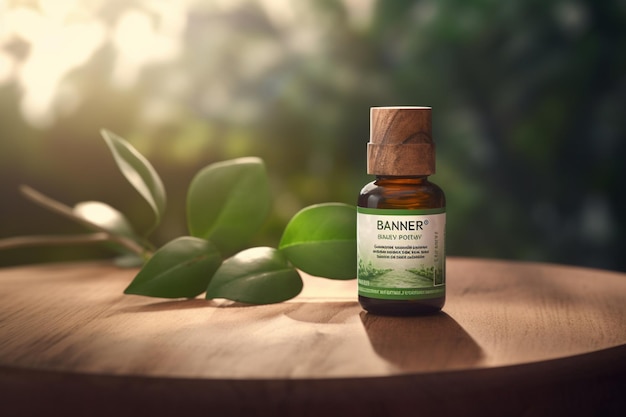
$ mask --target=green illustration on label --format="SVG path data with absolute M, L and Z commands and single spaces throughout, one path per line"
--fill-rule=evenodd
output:
M 357 274 L 359 295 L 372 298 L 396 300 L 410 300 L 436 298 L 445 295 L 445 224 L 446 218 L 445 209 L 411 210 L 399 210 L 373 209 L 357 207 L 357 244 L 358 266 Z

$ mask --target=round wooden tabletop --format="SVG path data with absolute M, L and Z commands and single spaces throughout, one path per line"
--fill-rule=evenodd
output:
M 204 415 L 211 410 L 222 415 L 377 416 L 403 413 L 449 415 L 581 415 L 622 415 L 626 407 L 622 392 L 626 387 L 626 274 L 557 265 L 460 258 L 448 259 L 448 298 L 442 314 L 420 317 L 384 317 L 365 314 L 356 300 L 356 282 L 306 277 L 304 290 L 297 298 L 281 304 L 252 306 L 221 300 L 165 300 L 122 294 L 137 270 L 119 269 L 108 263 L 53 264 L 0 269 L 0 416 L 36 415 L 57 411 L 59 415 Z

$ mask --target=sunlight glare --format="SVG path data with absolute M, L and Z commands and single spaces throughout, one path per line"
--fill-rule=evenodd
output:
M 93 53 L 105 40 L 105 31 L 101 24 L 94 21 L 87 23 L 80 23 L 64 26 L 57 25 L 42 17 L 41 25 L 42 31 L 31 41 L 31 52 L 22 67 L 18 77 L 24 93 L 21 105 L 25 118 L 35 126 L 46 126 L 53 121 L 53 112 L 51 112 L 59 83 L 68 72 L 84 64 L 91 57 Z
M 53 122 L 55 113 L 54 109 L 58 86 L 68 72 L 86 63 L 93 53 L 105 41 L 105 30 L 99 22 L 92 20 L 68 23 L 67 19 L 75 6 L 75 1 L 59 2 L 41 0 L 39 4 L 41 11 L 24 7 L 16 7 L 7 11 L 5 18 L 7 24 L 3 31 L 2 42 L 9 42 L 17 38 L 29 44 L 29 52 L 22 62 L 14 66 L 17 70 L 7 74 L 4 69 L 0 77 L 14 77 L 22 92 L 20 107 L 25 119 L 33 126 L 44 128 Z
M 182 45 L 178 33 L 161 33 L 162 26 L 156 27 L 147 14 L 132 10 L 126 12 L 120 19 L 113 34 L 113 42 L 118 53 L 113 75 L 113 80 L 118 86 L 127 88 L 136 82 L 142 68 L 147 64 L 175 59 L 180 54 Z M 183 12 L 172 7 L 168 12 L 179 13 Z
M 62 23 L 67 17 L 76 7 L 77 0 L 65 0 L 61 1 L 55 0 L 39 0 L 38 2 L 39 8 L 44 16 L 45 16 L 56 22 Z
M 291 0 L 259 0 L 260 4 L 263 8 L 270 19 L 277 26 L 282 28 L 289 27 L 296 23 L 296 16 Z

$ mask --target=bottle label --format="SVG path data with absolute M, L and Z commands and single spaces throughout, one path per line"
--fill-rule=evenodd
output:
M 358 294 L 370 298 L 393 300 L 415 300 L 441 297 L 445 295 L 445 225 L 446 219 L 445 208 L 417 210 L 376 209 L 357 207 L 357 222 Z

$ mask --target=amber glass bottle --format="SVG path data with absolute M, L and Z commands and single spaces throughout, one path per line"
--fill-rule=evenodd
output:
M 427 107 L 376 107 L 371 109 L 371 137 L 368 146 L 368 173 L 376 175 L 376 180 L 366 185 L 359 194 L 357 231 L 359 300 L 363 308 L 371 313 L 385 315 L 413 315 L 439 312 L 445 303 L 445 194 L 439 187 L 427 179 L 435 170 L 434 146 L 431 135 L 431 109 Z

